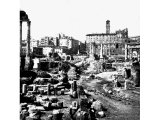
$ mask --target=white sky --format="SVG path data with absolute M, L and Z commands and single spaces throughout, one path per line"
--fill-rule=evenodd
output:
M 121 29 L 128 28 L 129 32 L 129 36 L 141 35 L 140 34 L 140 9 L 139 0 L 20 0 L 20 9 L 26 11 L 27 15 L 28 14 L 31 21 L 31 37 L 35 39 L 39 39 L 42 37 L 47 36 L 51 36 L 56 37 L 58 33 L 63 33 L 67 35 L 72 36 L 76 39 L 83 41 L 84 41 L 86 37 L 85 36 L 86 34 L 95 33 L 105 33 L 105 26 L 106 20 L 110 20 L 110 26 L 111 32 L 115 32 L 116 30 Z M 26 24 L 22 26 L 24 31 L 23 33 L 23 39 L 27 38 L 26 37 Z

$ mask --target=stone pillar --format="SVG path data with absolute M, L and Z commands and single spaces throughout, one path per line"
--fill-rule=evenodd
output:
M 90 51 L 89 52 L 91 56 L 92 53 L 92 45 L 91 44 L 93 43 L 90 43 Z
M 27 35 L 27 49 L 25 61 L 25 69 L 28 70 L 29 69 L 30 61 L 30 25 L 31 21 L 27 21 L 28 30 Z
M 75 91 L 77 90 L 77 81 L 75 79 L 73 82 L 73 89 L 72 87 L 73 91 Z
M 30 37 L 31 39 L 30 34 L 30 29 L 31 21 L 27 21 L 28 30 L 27 37 L 28 47 L 28 51 L 27 56 L 30 56 Z
M 124 90 L 127 90 L 127 80 L 125 80 L 124 85 Z
M 133 48 L 131 48 L 131 60 L 133 57 Z
M 138 61 L 140 61 L 140 50 L 138 50 L 137 53 L 138 57 Z
M 109 58 L 111 55 L 111 43 L 109 43 Z
M 36 92 L 37 90 L 37 86 L 35 85 L 37 84 L 33 85 L 33 91 Z
M 94 54 L 94 46 L 92 42 L 91 46 L 92 44 L 92 54 Z
M 129 49 L 130 57 L 130 61 L 132 58 L 132 48 Z
M 20 54 L 22 51 L 22 21 L 20 21 Z
M 100 59 L 103 59 L 103 44 L 101 43 L 100 55 Z
M 26 94 L 27 92 L 27 86 L 28 85 L 24 84 L 22 86 L 22 93 Z
M 94 59 L 94 48 L 93 43 L 90 43 L 90 58 Z
M 125 44 L 125 62 L 127 59 L 127 44 Z
M 47 87 L 47 95 L 51 95 L 50 84 L 48 84 Z

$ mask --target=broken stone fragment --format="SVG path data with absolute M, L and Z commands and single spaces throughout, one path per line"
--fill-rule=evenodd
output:
M 60 112 L 60 110 L 53 110 L 53 114 L 59 114 Z
M 58 98 L 54 97 L 48 99 L 53 103 L 54 103 L 58 102 Z
M 49 98 L 46 96 L 45 96 L 41 98 L 43 99 L 41 100 L 45 101 L 49 101 Z
M 36 106 L 36 109 L 39 111 L 44 111 L 45 110 L 43 106 Z
M 74 118 L 77 120 L 88 120 L 89 118 L 89 114 L 85 111 L 80 110 L 82 109 L 77 109 L 79 110 L 75 113 Z
M 96 119 L 97 118 L 101 118 L 105 117 L 105 115 L 104 111 L 96 111 L 95 114 Z
M 33 86 L 33 91 L 37 91 L 37 87 L 35 83 Z
M 98 112 L 98 113 L 101 118 L 105 116 L 105 113 L 102 111 Z
M 48 120 L 52 120 L 53 116 L 54 115 L 48 115 Z
M 43 89 L 39 89 L 40 95 L 44 95 L 44 90 Z
M 47 101 L 46 100 L 43 104 L 44 107 L 48 109 L 49 108 L 51 107 L 51 103 Z
M 23 84 L 22 89 L 22 93 L 26 94 L 27 92 L 27 85 L 25 84 Z
M 61 95 L 64 95 L 64 89 L 61 90 Z
M 93 108 L 98 111 L 101 111 L 102 109 L 102 103 L 101 102 L 97 100 L 98 101 L 94 101 L 91 106 Z
M 77 91 L 73 91 L 72 97 L 75 98 L 77 98 L 78 97 L 77 92 Z
M 36 112 L 37 110 L 35 105 L 29 105 L 26 107 L 30 108 L 28 110 L 29 113 Z
M 57 102 L 57 106 L 58 108 L 62 108 L 63 106 L 63 102 Z
M 40 120 L 41 115 L 38 113 L 31 113 L 29 116 L 29 118 L 28 116 L 26 120 Z
M 27 103 L 21 103 L 20 106 L 23 107 L 27 107 Z
M 53 108 L 57 108 L 57 103 L 51 103 L 51 105 Z
M 25 109 L 26 110 L 22 110 L 20 114 L 20 120 L 22 120 L 26 118 L 28 115 L 29 117 L 29 112 Z

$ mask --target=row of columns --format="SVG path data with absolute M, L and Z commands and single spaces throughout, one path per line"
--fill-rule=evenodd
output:
M 125 60 L 127 60 L 127 58 L 131 59 L 132 57 L 133 49 L 132 48 L 128 48 L 128 46 L 129 45 L 125 44 Z M 93 43 L 90 43 L 90 57 L 92 57 L 95 53 L 96 50 L 94 49 L 96 49 Z M 100 47 L 101 45 L 100 49 L 100 53 L 99 56 L 100 54 L 100 59 L 103 59 L 103 45 L 101 42 Z M 139 61 L 140 57 L 139 53 L 137 50 L 138 56 L 137 57 Z M 109 48 L 109 55 L 108 56 L 112 55 L 111 54 L 110 52 L 111 52 Z
M 94 55 L 96 50 L 94 49 L 96 49 L 93 43 L 90 43 L 90 57 Z M 100 47 L 100 52 L 99 56 L 100 54 L 100 59 L 103 59 L 103 48 L 104 50 L 103 45 L 101 42 Z M 111 55 L 110 50 L 109 48 L 109 57 Z
M 96 49 L 93 43 L 90 43 L 90 57 L 93 57 L 95 53 Z M 103 44 L 101 44 L 100 55 L 100 59 L 103 59 Z

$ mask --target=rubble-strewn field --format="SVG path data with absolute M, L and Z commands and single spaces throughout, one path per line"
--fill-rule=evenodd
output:
M 132 75 L 127 75 L 126 74 L 123 68 L 114 67 L 114 68 L 107 64 L 102 66 L 102 62 L 91 60 L 93 61 L 85 60 L 78 63 L 76 62 L 77 66 L 68 62 L 62 62 L 56 65 L 51 69 L 47 71 L 37 70 L 39 71 L 25 71 L 21 72 L 20 84 L 20 119 L 23 120 L 86 120 L 140 120 L 140 91 L 139 87 L 135 87 L 137 82 L 135 82 L 138 77 L 133 75 L 137 75 L 134 70 Z
M 104 120 L 109 119 L 114 120 L 136 120 L 140 119 L 140 99 L 139 88 L 137 88 L 130 90 L 124 90 L 118 93 L 112 94 L 107 94 L 103 88 L 103 85 L 108 83 L 106 82 L 108 81 L 103 81 L 95 79 L 96 80 L 84 81 L 82 83 L 88 91 L 92 91 L 88 93 L 90 94 L 95 98 L 101 101 L 103 104 L 107 109 L 106 115 L 108 115 L 104 118 L 101 119 Z

